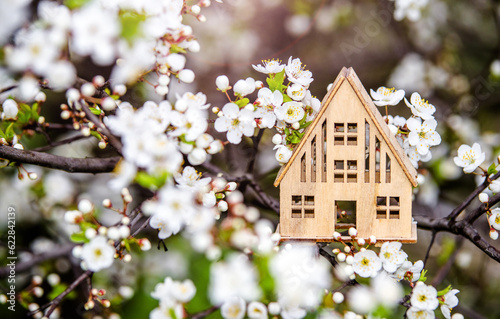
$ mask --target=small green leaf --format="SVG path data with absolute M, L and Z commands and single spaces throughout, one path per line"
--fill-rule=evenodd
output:
M 288 102 L 293 101 L 287 94 L 283 93 L 282 92 L 283 96 L 283 103 L 284 103 Z
M 495 163 L 492 163 L 489 167 L 487 171 L 488 176 L 494 174 L 498 173 L 497 172 Z
M 187 53 L 186 49 L 183 48 L 175 44 L 170 47 L 170 52 L 173 53 Z
M 420 281 L 425 282 L 427 279 L 426 275 L 427 271 L 428 270 L 423 269 L 425 270 L 422 270 L 420 277 L 418 281 Z
M 10 123 L 5 131 L 5 135 L 7 140 L 10 141 L 12 140 L 15 134 L 14 129 L 14 122 Z
M 185 134 L 183 134 L 179 136 L 179 140 L 180 139 L 182 143 L 187 144 L 194 145 L 197 143 L 194 141 L 187 141 L 185 138 Z
M 72 10 L 75 9 L 79 8 L 85 5 L 90 0 L 65 0 L 64 3 L 65 6 Z
M 248 98 L 245 98 L 235 101 L 235 104 L 237 104 L 239 108 L 242 108 L 246 106 L 250 102 Z
M 95 115 L 100 115 L 102 114 L 102 110 L 99 109 L 95 107 L 89 107 L 90 111 Z
M 140 26 L 145 19 L 145 15 L 139 14 L 135 12 L 131 11 L 123 11 L 119 16 L 121 27 L 121 36 L 130 43 L 136 38 L 141 35 L 141 30 Z
M 7 136 L 1 128 L 0 129 L 0 137 L 1 137 L 7 140 Z
M 162 175 L 158 176 L 153 176 L 145 172 L 139 172 L 136 177 L 135 180 L 137 183 L 144 187 L 152 190 L 156 190 L 158 189 L 166 183 L 168 176 L 169 176 L 167 172 L 164 172 Z
M 437 296 L 439 297 L 444 295 L 450 291 L 452 290 L 452 286 L 450 285 L 444 289 L 437 292 Z
M 96 131 L 92 131 L 91 129 L 90 133 L 91 135 L 100 140 L 102 137 L 100 133 Z
M 79 232 L 71 234 L 70 239 L 72 242 L 77 243 L 83 243 L 88 241 L 88 240 L 85 235 L 83 231 L 82 231 L 80 232 Z
M 282 70 L 281 72 L 274 75 L 275 76 L 270 75 L 266 80 L 270 90 L 273 92 L 277 90 L 283 93 L 285 87 L 287 86 L 283 86 L 283 84 L 285 76 L 285 70 Z
M 293 135 L 291 140 L 291 144 L 296 144 L 300 143 L 300 139 L 301 140 L 298 136 L 294 135 Z
M 67 287 L 65 284 L 61 283 L 53 287 L 52 291 L 48 294 L 48 298 L 51 300 L 52 300 L 62 293 Z

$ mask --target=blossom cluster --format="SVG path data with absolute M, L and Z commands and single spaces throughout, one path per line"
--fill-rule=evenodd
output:
M 158 283 L 152 293 L 151 291 L 151 296 L 159 301 L 159 306 L 151 311 L 149 319 L 158 319 L 183 318 L 185 311 L 183 305 L 191 300 L 196 293 L 196 288 L 191 280 L 188 279 L 183 281 L 176 281 L 169 277 L 166 277 L 163 283 Z
M 402 90 L 397 90 L 393 88 L 379 87 L 377 91 L 369 90 L 376 106 L 386 106 L 386 113 L 388 105 L 396 105 L 404 98 L 405 103 L 411 111 L 412 115 L 409 119 L 399 116 L 391 116 L 386 114 L 385 119 L 392 134 L 394 134 L 406 153 L 414 167 L 418 168 L 418 161 L 426 162 L 432 159 L 432 155 L 429 148 L 441 144 L 441 137 L 436 130 L 437 124 L 433 114 L 436 110 L 435 106 L 421 98 L 420 94 L 416 92 L 412 93 L 411 97 L 409 102 L 404 96 L 405 92 Z
M 125 207 L 121 210 L 114 209 L 109 199 L 103 200 L 103 207 L 112 209 L 123 216 L 118 224 L 108 227 L 101 224 L 94 218 L 95 208 L 93 203 L 86 199 L 80 201 L 76 210 L 68 210 L 64 215 L 64 219 L 67 224 L 78 226 L 78 231 L 74 232 L 71 236 L 72 241 L 84 244 L 75 246 L 72 252 L 74 257 L 83 259 L 81 265 L 83 269 L 87 269 L 96 272 L 110 267 L 113 263 L 115 258 L 119 258 L 126 262 L 130 261 L 132 257 L 129 253 L 130 249 L 130 244 L 135 244 L 139 246 L 141 250 L 150 250 L 151 244 L 147 238 L 138 239 L 130 237 L 130 219 L 126 214 L 126 206 L 132 201 L 132 197 L 125 187 L 122 191 L 122 196 Z
M 449 287 L 439 292 L 433 287 L 425 284 L 424 263 L 420 260 L 414 263 L 407 260 L 408 255 L 403 251 L 401 242 L 384 242 L 378 254 L 366 246 L 366 240 L 357 237 L 357 231 L 352 227 L 349 232 L 352 242 L 350 246 L 343 240 L 339 232 L 334 233 L 334 238 L 344 244 L 344 252 L 337 248 L 333 251 L 342 268 L 342 273 L 350 279 L 355 279 L 356 275 L 363 278 L 371 278 L 369 287 L 362 286 L 349 291 L 348 300 L 352 310 L 365 315 L 375 313 L 379 306 L 391 309 L 398 305 L 403 295 L 403 290 L 399 282 L 403 280 L 408 281 L 412 289 L 409 308 L 406 314 L 408 318 L 434 318 L 434 311 L 439 306 L 445 318 L 451 318 L 451 310 L 458 305 L 458 300 L 455 295 L 460 291 Z M 370 238 L 369 244 L 376 244 L 376 238 Z
M 236 98 L 235 101 L 230 100 L 221 110 L 214 109 L 218 116 L 214 126 L 218 132 L 227 132 L 227 140 L 234 144 L 240 143 L 243 135 L 252 136 L 256 127 L 260 129 L 270 129 L 275 128 L 278 132 L 273 139 L 276 151 L 276 158 L 280 164 L 286 163 L 291 156 L 294 146 L 300 142 L 305 130 L 319 110 L 321 105 L 319 100 L 312 96 L 308 88 L 313 80 L 311 71 L 306 70 L 300 59 L 290 57 L 286 65 L 277 60 L 268 60 L 258 65 L 252 65 L 255 70 L 268 75 L 266 82 L 269 86 L 265 88 L 263 83 L 250 78 L 239 80 L 234 84 L 233 91 Z M 226 94 L 231 87 L 226 76 L 219 76 L 216 82 L 218 89 Z M 256 99 L 252 105 L 249 99 L 245 97 L 254 92 L 258 88 Z M 286 77 L 288 84 L 284 84 Z
M 144 103 L 143 107 L 136 110 L 129 102 L 121 102 L 115 114 L 104 118 L 104 122 L 113 133 L 121 137 L 123 145 L 123 153 L 125 161 L 120 167 L 120 178 L 115 182 L 120 187 L 124 187 L 136 177 L 137 170 L 143 168 L 148 174 L 153 176 L 172 175 L 181 169 L 184 154 L 192 165 L 200 165 L 208 159 L 209 154 L 213 154 L 222 150 L 223 146 L 221 141 L 215 139 L 207 133 L 208 123 L 206 96 L 202 93 L 195 94 L 188 92 L 178 97 L 174 105 L 167 101 L 163 101 L 158 104 L 151 101 Z

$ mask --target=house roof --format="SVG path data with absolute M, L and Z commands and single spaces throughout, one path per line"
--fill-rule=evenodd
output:
M 368 115 L 374 123 L 378 131 L 401 167 L 414 188 L 418 185 L 417 180 L 417 173 L 415 169 L 394 136 L 390 132 L 389 128 L 375 105 L 352 68 L 347 69 L 343 67 L 333 84 L 331 89 L 323 99 L 321 109 L 311 124 L 307 129 L 301 141 L 296 148 L 287 164 L 281 167 L 273 186 L 278 186 L 285 175 L 300 152 L 306 141 L 311 134 L 314 128 L 318 123 L 323 114 L 329 106 L 333 98 L 344 81 L 349 83 L 362 103 Z

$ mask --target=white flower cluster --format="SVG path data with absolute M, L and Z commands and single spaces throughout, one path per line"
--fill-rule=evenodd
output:
M 162 96 L 168 92 L 169 75 L 173 74 L 183 81 L 189 83 L 194 80 L 194 72 L 185 68 L 186 57 L 181 54 L 187 51 L 198 52 L 200 48 L 199 43 L 193 38 L 191 26 L 182 24 L 182 12 L 199 13 L 200 6 L 196 5 L 194 11 L 181 0 L 174 0 L 166 2 L 149 0 L 109 2 L 94 0 L 70 8 L 52 1 L 41 1 L 38 5 L 36 13 L 38 20 L 19 29 L 13 27 L 24 21 L 29 9 L 25 1 L 17 1 L 15 6 L 9 7 L 9 18 L 1 19 L 2 32 L 0 39 L 2 43 L 15 31 L 13 43 L 5 47 L 5 60 L 7 69 L 0 69 L 17 87 L 9 93 L 17 99 L 31 102 L 39 91 L 38 77 L 44 79 L 50 88 L 57 90 L 67 89 L 75 83 L 77 74 L 72 58 L 79 56 L 90 56 L 93 62 L 99 66 L 114 65 L 111 78 L 113 84 L 130 83 L 153 68 L 160 74 L 159 82 L 155 87 Z M 21 80 L 15 80 L 17 74 L 22 74 Z M 203 21 L 202 16 L 198 14 L 199 21 Z M 205 1 L 203 6 L 208 6 L 209 2 Z
M 417 282 L 412 292 L 410 301 L 411 305 L 406 314 L 409 319 L 428 318 L 435 318 L 434 310 L 441 304 L 440 308 L 445 318 L 450 319 L 451 317 L 451 309 L 458 305 L 458 299 L 456 295 L 459 291 L 455 289 L 449 291 L 441 297 L 439 297 L 436 289 L 421 282 Z
M 393 117 L 389 115 L 386 116 L 386 121 L 389 126 L 390 131 L 394 134 L 406 153 L 414 167 L 418 168 L 418 161 L 428 162 L 432 157 L 430 147 L 441 144 L 441 136 L 436 132 L 437 122 L 433 115 L 436 110 L 434 106 L 424 99 L 415 91 L 411 96 L 410 103 L 405 97 L 405 104 L 411 109 L 412 115 L 408 120 L 400 116 Z M 381 87 L 376 91 L 370 90 L 371 95 L 374 100 L 374 103 L 378 106 L 397 105 L 404 96 L 404 91 Z
M 254 128 L 276 128 L 279 132 L 272 141 L 276 144 L 276 159 L 282 164 L 288 162 L 294 146 L 299 143 L 305 129 L 317 113 L 321 105 L 319 100 L 311 95 L 308 89 L 310 84 L 313 80 L 311 72 L 305 69 L 300 59 L 290 57 L 287 64 L 282 64 L 277 60 L 268 60 L 258 65 L 252 65 L 255 70 L 268 75 L 267 83 L 270 87 L 264 87 L 263 83 L 250 78 L 239 80 L 235 83 L 233 90 L 236 97 L 236 101 L 228 103 L 220 111 L 216 109 L 218 117 L 215 123 L 215 129 L 219 132 L 227 132 L 227 138 L 230 143 L 239 144 L 243 135 L 251 137 L 254 133 Z M 226 92 L 230 89 L 229 82 L 226 76 L 218 76 L 216 83 L 219 90 Z M 258 88 L 258 97 L 252 105 L 244 97 L 254 92 Z M 284 85 L 285 76 L 289 83 Z
M 283 318 L 301 318 L 305 316 L 307 310 L 315 309 L 321 302 L 324 296 L 324 290 L 330 287 L 332 278 L 329 265 L 326 260 L 317 258 L 314 248 L 310 246 L 303 246 L 299 244 L 287 244 L 270 262 L 270 271 L 274 278 L 276 287 L 275 288 L 276 293 L 281 310 L 281 314 Z
M 396 2 L 395 3 L 394 20 L 400 21 L 406 18 L 413 22 L 420 20 L 422 16 L 422 12 L 426 7 L 429 1 L 427 0 L 392 0 Z
M 186 166 L 181 174 L 175 174 L 176 184 L 169 182 L 162 187 L 154 198 L 143 203 L 142 210 L 145 215 L 152 216 L 150 222 L 151 227 L 158 230 L 158 238 L 167 239 L 185 229 L 183 235 L 189 239 L 193 248 L 199 252 L 204 252 L 208 255 L 218 256 L 219 248 L 215 245 L 212 231 L 216 220 L 220 218 L 220 213 L 228 210 L 228 202 L 224 199 L 229 197 L 236 188 L 236 183 L 227 181 L 222 178 L 201 178 L 201 174 L 192 167 Z
M 164 173 L 173 174 L 179 170 L 183 162 L 183 154 L 187 155 L 188 161 L 193 165 L 199 165 L 205 162 L 209 155 L 221 151 L 223 146 L 221 142 L 205 132 L 208 127 L 207 121 L 208 115 L 206 110 L 209 106 L 206 102 L 206 96 L 201 93 L 193 94 L 188 92 L 178 98 L 174 106 L 167 101 L 163 101 L 158 104 L 151 101 L 144 103 L 143 107 L 136 110 L 127 102 L 123 102 L 119 105 L 115 115 L 105 117 L 104 122 L 114 134 L 121 136 L 123 145 L 123 154 L 127 164 L 122 164 L 120 172 L 121 178 L 115 183 L 118 188 L 125 186 L 135 177 L 137 169 L 142 168 L 152 175 L 158 176 Z
M 163 283 L 159 283 L 155 286 L 155 290 L 151 294 L 151 296 L 159 301 L 159 306 L 151 311 L 149 318 L 152 319 L 159 319 L 184 318 L 184 304 L 190 301 L 196 293 L 196 288 L 191 280 L 188 279 L 181 282 L 172 280 L 170 277 L 166 277 Z

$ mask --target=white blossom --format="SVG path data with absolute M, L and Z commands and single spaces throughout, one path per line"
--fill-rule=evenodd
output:
M 238 297 L 235 296 L 223 303 L 221 307 L 221 314 L 224 319 L 243 319 L 245 316 L 246 306 L 246 302 L 242 298 Z
M 307 88 L 313 80 L 311 71 L 305 70 L 305 66 L 303 66 L 301 61 L 299 58 L 293 59 L 289 57 L 288 63 L 285 67 L 285 72 L 290 82 L 299 84 Z
M 420 20 L 422 15 L 422 11 L 428 3 L 428 0 L 395 0 L 395 7 L 394 16 L 395 20 L 400 21 L 406 18 L 413 22 Z
M 247 316 L 251 319 L 266 319 L 268 318 L 268 314 L 266 306 L 262 303 L 257 301 L 252 301 L 254 302 L 249 303 L 247 310 Z
M 216 77 L 216 85 L 219 91 L 225 92 L 230 89 L 229 80 L 227 76 L 223 75 Z
M 256 65 L 252 65 L 253 68 L 257 71 L 266 74 L 274 74 L 279 73 L 284 69 L 285 65 L 281 64 L 279 60 L 277 60 L 271 59 L 273 60 L 268 60 L 262 61 L 263 66 L 262 64 Z
M 292 124 L 298 122 L 304 118 L 305 112 L 300 102 L 290 101 L 291 102 L 286 102 L 279 106 L 275 108 L 274 112 L 275 112 L 277 119 L 283 120 L 287 123 Z
M 427 155 L 429 151 L 430 146 L 440 145 L 441 141 L 441 136 L 435 131 L 437 124 L 436 120 L 432 118 L 426 120 L 422 123 L 421 118 L 410 118 L 407 122 L 407 126 L 410 131 L 408 136 L 409 146 L 416 146 L 417 151 L 421 155 Z
M 255 85 L 255 81 L 253 78 L 249 77 L 248 78 L 244 80 L 242 79 L 238 80 L 234 85 L 233 90 L 235 94 L 240 96 L 243 97 L 250 94 L 254 92 L 256 87 Z
M 492 227 L 497 230 L 500 230 L 500 208 L 496 208 L 492 210 L 492 213 L 488 220 L 491 226 Z
M 446 319 L 450 319 L 451 317 L 451 310 L 458 305 L 459 301 L 456 295 L 460 291 L 457 289 L 453 289 L 445 294 L 443 297 L 443 302 L 440 307 L 440 309 Z
M 7 120 L 15 120 L 17 116 L 18 112 L 18 106 L 15 100 L 11 99 L 6 99 L 2 105 L 3 110 L 2 115 L 2 119 Z
M 305 87 L 299 84 L 293 83 L 292 85 L 288 86 L 287 91 L 286 89 L 287 94 L 292 100 L 299 101 L 303 100 L 306 94 L 307 90 Z
M 465 173 L 471 173 L 480 165 L 484 162 L 485 158 L 485 153 L 481 151 L 481 147 L 478 143 L 474 143 L 471 147 L 464 144 L 459 147 L 458 152 L 458 156 L 454 157 L 454 161 L 457 166 L 462 167 Z
M 379 255 L 380 259 L 382 262 L 384 270 L 390 273 L 394 273 L 400 265 L 401 266 L 408 256 L 405 252 L 401 250 L 402 244 L 399 242 L 385 242 L 382 246 Z
M 412 110 L 413 115 L 420 117 L 424 120 L 427 120 L 433 118 L 433 115 L 436 110 L 436 108 L 431 104 L 427 101 L 421 98 L 421 96 L 416 92 L 414 92 L 411 96 L 411 100 L 410 98 L 411 103 L 408 102 L 406 98 L 405 97 L 405 102 L 407 106 Z
M 81 257 L 89 270 L 96 272 L 111 266 L 114 260 L 115 248 L 110 245 L 105 237 L 101 236 L 95 236 L 91 241 L 83 245 L 83 248 L 81 253 Z
M 434 311 L 426 309 L 419 309 L 415 307 L 410 307 L 406 313 L 407 318 L 410 319 L 434 319 L 435 315 Z
M 354 256 L 354 262 L 352 266 L 355 272 L 360 276 L 366 278 L 371 277 L 375 277 L 382 268 L 382 263 L 380 259 L 376 254 L 376 253 L 371 250 L 366 250 L 356 253 Z
M 382 86 L 377 89 L 377 91 L 370 90 L 370 94 L 373 99 L 374 104 L 378 106 L 397 105 L 403 98 L 405 94 L 405 90 L 396 90 L 393 88 L 387 88 Z
M 272 149 L 277 149 L 275 156 L 276 160 L 281 164 L 284 164 L 288 162 L 291 157 L 292 153 L 293 154 L 292 150 L 289 149 L 288 146 L 282 145 L 277 145 Z
M 228 103 L 222 108 L 223 115 L 216 120 L 214 124 L 214 128 L 219 132 L 227 132 L 227 138 L 229 142 L 235 144 L 240 144 L 242 135 L 248 136 L 252 136 L 254 132 L 254 128 L 253 124 L 254 118 L 253 112 L 246 109 L 240 110 L 236 104 L 232 103 Z
M 438 307 L 439 303 L 437 296 L 437 292 L 435 288 L 427 285 L 420 281 L 419 281 L 413 289 L 410 301 L 413 308 L 424 310 L 428 310 L 433 311 Z

